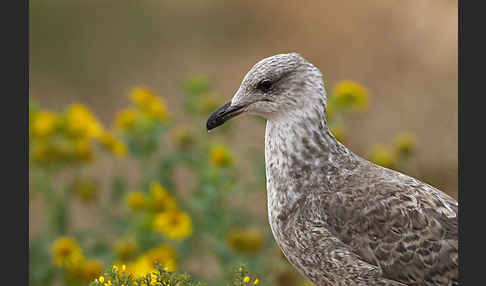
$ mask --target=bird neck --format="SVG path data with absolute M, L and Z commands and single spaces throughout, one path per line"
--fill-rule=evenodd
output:
M 303 108 L 288 111 L 285 115 L 276 116 L 267 120 L 265 140 L 265 150 L 267 159 L 279 158 L 287 163 L 295 159 L 301 159 L 301 161 L 307 161 L 316 158 L 322 158 L 332 156 L 348 155 L 351 152 L 335 138 L 328 128 L 325 116 L 326 107 L 324 101 L 316 101 L 312 104 L 308 104 Z
M 321 191 L 329 191 L 328 178 L 340 171 L 354 166 L 358 163 L 357 156 L 350 151 L 334 137 L 327 126 L 325 115 L 325 101 L 307 105 L 308 107 L 290 112 L 285 115 L 267 120 L 265 140 L 265 154 L 267 181 L 267 191 L 274 193 L 269 195 L 269 199 L 278 200 L 280 204 L 288 204 L 287 207 L 314 188 L 310 185 L 320 180 L 328 180 L 319 182 Z

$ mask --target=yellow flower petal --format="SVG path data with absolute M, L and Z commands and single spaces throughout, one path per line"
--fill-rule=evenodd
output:
M 69 106 L 66 114 L 67 126 L 70 133 L 76 136 L 80 136 L 88 138 L 98 138 L 102 135 L 103 131 L 103 127 L 102 126 L 88 108 L 81 104 L 77 103 Z
M 140 118 L 140 112 L 137 110 L 132 108 L 128 108 L 128 109 L 123 110 L 116 115 L 116 125 L 121 129 L 126 131 L 130 131 L 134 126 L 136 121 Z
M 146 203 L 147 199 L 145 194 L 141 192 L 132 192 L 128 195 L 127 200 L 128 206 L 133 210 L 140 210 L 144 208 Z
M 100 138 L 100 143 L 114 154 L 119 157 L 124 157 L 127 151 L 127 148 L 125 144 L 114 136 L 114 135 L 110 133 L 104 132 L 102 136 Z
M 186 238 L 192 234 L 192 223 L 190 218 L 187 214 L 180 211 L 174 210 L 170 210 L 161 213 L 156 216 L 153 224 L 155 230 L 164 234 L 170 239 L 176 240 L 180 240 Z
M 84 259 L 82 251 L 77 242 L 74 238 L 70 237 L 60 237 L 52 244 L 51 251 L 54 261 L 55 265 L 68 268 L 78 266 Z
M 228 166 L 232 165 L 233 159 L 231 155 L 228 150 L 224 146 L 218 145 L 212 148 L 209 155 L 211 163 L 212 163 L 217 166 Z
M 164 188 L 158 181 L 154 181 L 150 183 L 150 203 L 152 210 L 156 212 L 160 212 L 170 210 L 177 210 L 177 204 L 173 197 L 169 193 L 166 188 Z
M 361 110 L 367 107 L 368 101 L 368 93 L 367 89 L 363 86 L 353 81 L 348 80 L 344 80 L 337 83 L 334 94 L 330 99 L 332 103 L 337 105 L 337 107 L 341 107 L 348 108 L 348 107 L 353 108 L 357 110 Z
M 35 114 L 32 119 L 31 126 L 30 131 L 31 129 L 31 134 L 30 134 L 33 138 L 38 137 L 44 137 L 50 135 L 55 129 L 60 119 L 58 115 L 47 111 L 42 111 Z

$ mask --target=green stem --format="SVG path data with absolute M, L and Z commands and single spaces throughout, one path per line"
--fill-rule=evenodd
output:
M 48 227 L 52 235 L 56 236 L 63 235 L 66 233 L 68 221 L 68 204 L 66 192 L 56 192 L 52 182 L 53 178 L 53 170 L 49 169 L 45 169 L 41 181 L 42 187 L 42 191 L 47 208 L 48 222 Z

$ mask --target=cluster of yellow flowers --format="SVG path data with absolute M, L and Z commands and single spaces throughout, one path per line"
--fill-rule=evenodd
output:
M 145 194 L 145 193 L 138 191 L 134 191 L 129 194 L 127 198 L 127 203 L 130 209 L 135 210 L 133 211 L 143 210 L 145 207 L 147 199 L 147 197 Z
M 416 145 L 416 140 L 415 136 L 409 133 L 399 133 L 394 139 L 394 145 L 399 153 L 405 155 L 406 155 L 410 154 Z
M 231 166 L 233 162 L 233 157 L 225 146 L 219 145 L 214 145 L 210 150 L 209 155 L 210 161 L 213 165 L 221 167 Z
M 181 274 L 176 272 L 169 267 L 158 262 L 154 262 L 152 267 L 140 268 L 140 273 L 131 271 L 129 266 L 124 264 L 120 266 L 115 264 L 106 272 L 93 280 L 89 285 L 92 286 L 174 286 L 178 285 L 193 286 L 199 286 L 206 285 L 195 281 L 187 273 Z M 233 274 L 235 275 L 233 285 L 245 286 L 252 285 L 258 285 L 260 282 L 259 278 L 252 279 L 249 275 L 246 269 L 246 265 L 242 266 Z
M 248 276 L 246 276 L 243 278 L 243 282 L 246 284 L 248 284 L 251 280 L 252 279 Z M 255 278 L 252 284 L 254 285 L 258 285 L 259 283 L 259 279 L 257 278 Z
M 138 245 L 132 240 L 121 240 L 116 243 L 117 253 L 117 259 L 112 270 L 117 272 L 121 269 L 120 273 L 127 276 L 130 275 L 133 279 L 138 279 L 143 277 L 150 273 L 156 272 L 155 264 L 156 262 L 164 266 L 164 271 L 175 271 L 177 268 L 177 254 L 174 248 L 166 243 L 150 249 L 136 257 L 133 256 L 138 252 Z M 101 276 L 95 280 L 99 284 L 105 286 L 111 285 L 111 280 Z M 102 273 L 102 269 L 95 276 L 91 275 L 91 281 Z
M 162 97 L 156 96 L 152 90 L 144 87 L 135 87 L 131 92 L 129 96 L 134 105 L 118 113 L 116 119 L 116 124 L 121 130 L 129 133 L 135 131 L 137 127 L 145 127 L 153 122 L 168 123 L 170 118 L 170 114 L 165 101 Z
M 369 159 L 371 161 L 378 165 L 388 168 L 395 168 L 397 163 L 401 160 L 410 155 L 414 148 L 416 144 L 416 139 L 412 134 L 408 133 L 400 133 L 395 137 L 391 146 L 383 144 L 378 144 L 372 147 L 367 156 Z
M 117 156 L 119 157 L 123 157 L 126 153 L 127 149 L 126 145 L 122 143 L 119 139 L 117 139 L 113 133 L 114 132 L 104 132 L 99 139 L 101 145 L 110 150 Z
M 353 81 L 349 80 L 344 80 L 337 83 L 332 95 L 328 97 L 327 110 L 327 115 L 330 119 L 335 114 L 332 112 L 338 109 L 344 110 L 348 109 L 355 110 L 363 110 L 367 107 L 368 103 L 368 90 L 363 86 Z
M 121 271 L 119 271 L 118 266 L 114 265 L 112 267 L 112 273 L 115 274 L 118 281 L 114 281 L 116 282 L 120 282 L 121 286 L 129 286 L 129 283 L 125 283 L 129 280 L 129 276 L 130 277 L 128 273 L 126 273 L 126 265 L 122 265 L 121 267 Z M 93 283 L 97 284 L 95 285 L 106 286 L 111 286 L 113 285 L 112 281 L 109 277 L 105 278 L 105 276 L 101 275 L 93 281 L 90 285 Z M 125 281 L 119 281 L 123 279 L 123 277 Z
M 127 274 L 131 274 L 135 278 L 139 278 L 145 276 L 147 273 L 155 271 L 154 264 L 156 262 L 164 266 L 166 270 L 173 271 L 177 270 L 177 254 L 175 249 L 169 244 L 163 244 L 156 247 L 152 248 L 141 254 L 138 253 L 139 249 L 138 245 L 134 239 L 120 239 L 115 244 L 115 250 L 116 256 L 115 267 L 117 270 L 120 265 Z
M 105 286 L 111 286 L 112 284 L 111 280 L 106 280 L 106 283 L 105 280 L 104 276 L 101 276 L 95 280 L 96 282 L 101 284 Z
M 60 237 L 52 244 L 51 251 L 54 265 L 66 270 L 69 277 L 71 279 L 82 282 L 88 282 L 92 280 L 103 272 L 103 266 L 100 261 L 93 259 L 86 259 L 79 245 L 75 239 L 71 237 Z
M 346 133 L 346 129 L 344 128 L 343 123 L 339 115 L 343 115 L 343 111 L 362 111 L 366 109 L 369 99 L 368 90 L 363 86 L 353 81 L 348 80 L 344 80 L 337 83 L 333 92 L 333 93 L 328 96 L 326 115 L 330 130 L 337 140 L 344 142 Z
M 169 211 L 162 212 L 157 215 L 154 220 L 154 229 L 159 232 L 163 233 L 165 235 L 170 239 L 175 240 L 180 240 L 186 238 L 192 234 L 192 225 L 190 217 L 185 213 L 178 210 L 167 210 Z
M 32 108 L 29 115 L 29 137 L 31 161 L 41 163 L 66 162 L 87 162 L 92 160 L 93 156 L 93 141 L 113 152 L 116 156 L 124 156 L 126 152 L 126 146 L 109 132 L 105 130 L 101 124 L 87 107 L 78 103 L 69 106 L 64 114 L 57 114 L 53 112 Z
M 163 187 L 160 183 L 156 181 L 152 181 L 149 186 L 150 192 L 150 207 L 153 211 L 158 213 L 173 210 L 177 210 L 178 206 L 174 198 L 170 194 L 167 189 Z
M 177 255 L 175 249 L 169 245 L 165 244 L 160 246 L 153 248 L 149 250 L 145 253 L 141 255 L 134 261 L 130 263 L 126 264 L 126 269 L 127 273 L 132 274 L 136 278 L 140 278 L 144 276 L 148 273 L 156 272 L 155 266 L 155 261 L 164 266 L 166 271 L 175 271 L 177 268 Z
M 163 187 L 158 181 L 152 181 L 150 184 L 150 195 L 146 196 L 144 192 L 133 192 L 128 195 L 127 202 L 129 207 L 134 211 L 145 210 L 152 212 L 154 215 L 153 226 L 154 230 L 163 234 L 168 238 L 174 240 L 180 240 L 189 237 L 192 233 L 192 222 L 190 216 L 179 208 L 175 199 L 170 194 L 167 189 Z

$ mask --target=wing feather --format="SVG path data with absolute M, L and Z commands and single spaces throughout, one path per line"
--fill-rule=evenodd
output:
M 356 174 L 376 174 L 372 176 L 350 177 L 344 182 L 345 186 L 334 186 L 341 191 L 325 195 L 325 199 L 320 200 L 323 217 L 338 238 L 365 261 L 380 268 L 385 278 L 399 281 L 408 285 L 456 285 L 458 278 L 458 204 L 454 199 L 431 186 L 406 175 L 370 163 L 364 167 L 371 169 L 353 173 Z

